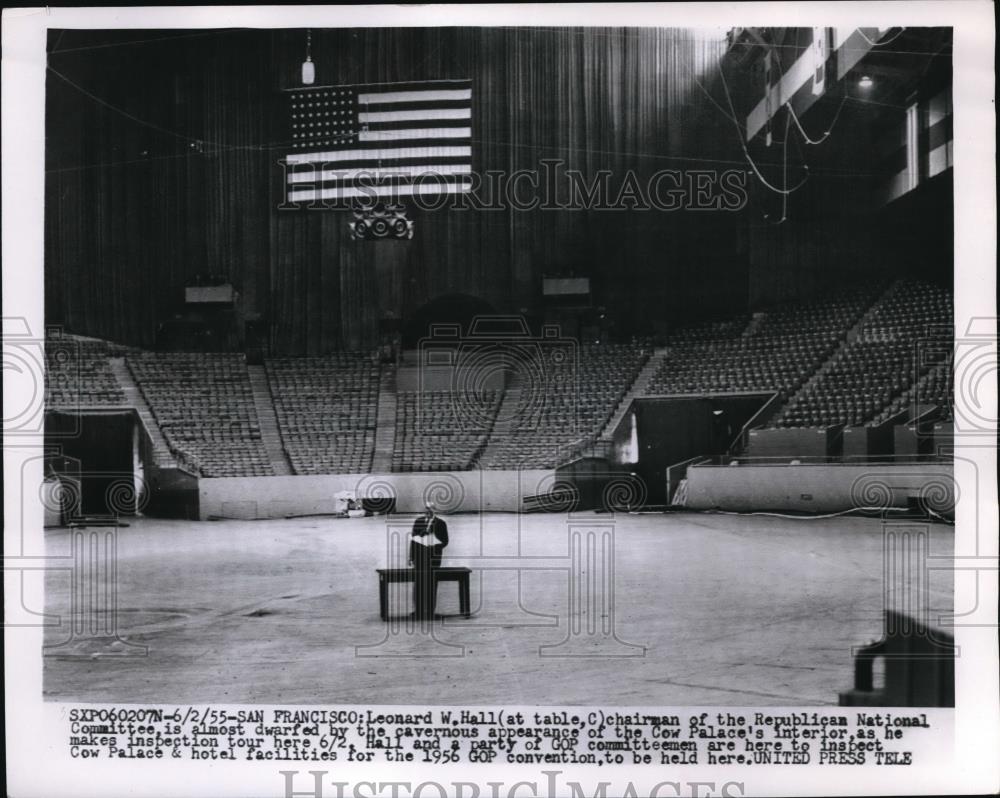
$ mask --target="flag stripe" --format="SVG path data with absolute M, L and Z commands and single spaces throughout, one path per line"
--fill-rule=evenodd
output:
M 395 130 L 452 128 L 468 128 L 471 120 L 467 117 L 463 119 L 425 119 L 395 120 L 359 124 L 359 131 Z
M 397 111 L 431 109 L 466 109 L 470 108 L 470 102 L 467 100 L 455 100 L 443 101 L 423 102 L 389 103 L 371 103 L 363 106 L 362 110 L 366 112 L 374 112 Z
M 367 141 L 345 142 L 341 145 L 352 150 L 338 150 L 329 148 L 338 146 L 338 136 L 332 136 L 325 141 L 317 139 L 302 145 L 302 149 L 308 148 L 313 150 L 333 153 L 349 151 L 368 152 L 382 152 L 382 156 L 372 155 L 366 155 L 361 157 L 376 158 L 389 158 L 410 157 L 405 153 L 411 153 L 415 150 L 428 150 L 434 153 L 451 154 L 447 151 L 458 145 L 469 142 L 460 138 L 424 139 L 409 139 L 391 142 L 387 143 L 383 141 Z M 287 158 L 299 157 L 300 153 L 296 152 L 290 154 Z
M 359 142 L 372 141 L 394 141 L 418 139 L 471 138 L 471 130 L 468 126 L 460 128 L 433 128 L 423 129 L 417 128 L 371 131 L 363 131 L 358 134 Z
M 356 148 L 348 150 L 325 151 L 310 153 L 295 153 L 288 155 L 286 159 L 289 164 L 307 164 L 362 160 L 402 160 L 423 157 L 463 157 L 471 159 L 471 146 L 426 146 L 424 141 L 419 145 L 411 148 L 391 147 Z
M 359 93 L 357 102 L 360 106 L 370 103 L 400 103 L 407 102 L 449 100 L 471 100 L 471 89 L 457 89 L 455 90 L 392 91 L 369 93 Z
M 437 166 L 464 166 L 471 169 L 470 159 L 466 157 L 456 157 L 434 156 L 430 157 L 379 159 L 371 159 L 361 158 L 347 161 L 329 162 L 320 161 L 307 163 L 295 164 L 287 174 L 312 176 L 316 169 L 327 169 L 333 171 L 344 171 L 350 169 L 389 169 L 411 167 L 419 167 L 431 171 Z M 293 182 L 303 182 L 301 179 Z
M 464 175 L 471 174 L 471 166 L 467 162 L 455 164 L 435 164 L 402 166 L 381 168 L 381 167 L 343 168 L 342 169 L 299 172 L 288 174 L 288 183 L 296 184 L 301 183 L 314 184 L 320 182 L 354 179 L 359 176 L 386 175 L 400 175 L 413 176 L 426 174 L 431 175 Z
M 381 123 L 428 119 L 433 120 L 468 120 L 471 116 L 471 109 L 467 107 L 461 108 L 433 108 L 409 110 L 370 112 L 362 112 L 358 114 L 359 123 Z
M 405 196 L 439 194 L 453 194 L 469 192 L 472 183 L 465 184 L 394 186 L 373 186 L 362 188 L 336 188 L 324 189 L 317 191 L 313 189 L 291 192 L 288 199 L 293 202 L 306 202 L 320 200 L 345 200 L 350 199 L 393 196 Z
M 291 186 L 289 190 L 290 195 L 295 193 L 336 188 L 361 188 L 381 186 L 385 187 L 422 185 L 427 186 L 439 186 L 469 183 L 472 179 L 470 174 L 458 175 L 433 175 L 426 173 L 409 176 L 388 172 L 375 174 L 370 173 L 366 175 L 344 180 L 332 179 L 313 184 Z

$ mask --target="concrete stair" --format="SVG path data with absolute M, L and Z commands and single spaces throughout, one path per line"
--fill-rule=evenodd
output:
M 270 386 L 264 366 L 258 365 L 248 365 L 247 367 L 263 445 L 269 457 L 275 475 L 291 475 L 295 473 L 283 445 L 275 412 Z
M 623 418 L 633 400 L 637 397 L 645 395 L 653 378 L 669 354 L 669 348 L 659 346 L 652 354 L 618 404 L 599 436 L 599 440 L 610 441 L 614 431 Z
M 918 416 L 937 405 L 915 405 L 915 398 L 919 396 L 924 387 L 934 378 L 940 375 L 942 371 L 949 370 L 953 367 L 951 357 L 947 356 L 932 367 L 923 375 L 917 379 L 897 394 L 875 415 L 874 420 L 880 423 L 901 412 L 913 410 L 913 415 Z
M 171 450 L 157 423 L 148 403 L 127 365 L 123 357 L 109 357 L 110 368 L 126 397 L 127 404 L 135 410 L 152 444 L 153 464 L 160 469 L 174 469 L 179 467 L 177 459 Z
M 377 407 L 375 440 L 372 467 L 372 473 L 388 474 L 392 469 L 392 462 L 395 445 L 397 407 L 398 403 L 396 369 L 391 366 L 381 368 L 380 387 Z
M 894 281 L 877 297 L 846 334 L 845 338 L 848 343 L 852 342 L 856 340 L 864 324 L 868 322 L 887 299 L 895 293 L 899 286 L 901 281 Z
M 503 448 L 503 444 L 517 427 L 518 421 L 518 412 L 522 402 L 522 392 L 519 385 L 514 385 L 507 388 L 501 400 L 493 426 L 485 445 L 473 461 L 474 465 L 483 462 L 491 462 L 492 458 Z

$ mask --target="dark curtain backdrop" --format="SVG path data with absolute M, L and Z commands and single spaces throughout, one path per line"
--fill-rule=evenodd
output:
M 151 347 L 159 324 L 182 304 L 184 287 L 199 274 L 225 275 L 239 291 L 242 316 L 267 322 L 272 352 L 299 354 L 368 347 L 377 339 L 379 320 L 390 313 L 406 319 L 435 297 L 459 293 L 477 297 L 503 312 L 541 312 L 541 275 L 562 270 L 590 276 L 597 300 L 624 324 L 684 317 L 712 302 L 718 308 L 746 306 L 748 275 L 746 220 L 742 214 L 645 211 L 410 211 L 417 225 L 413 241 L 354 242 L 343 211 L 277 211 L 282 189 L 276 162 L 283 152 L 282 90 L 298 86 L 306 31 L 226 31 L 51 32 L 47 95 L 46 282 L 48 320 L 78 332 Z M 456 78 L 472 79 L 475 170 L 539 170 L 542 159 L 555 159 L 591 178 L 601 169 L 611 170 L 613 194 L 631 169 L 643 184 L 655 170 L 739 167 L 740 157 L 731 123 L 712 108 L 693 80 L 710 86 L 722 45 L 718 33 L 660 29 L 505 29 L 430 28 L 313 30 L 317 85 Z

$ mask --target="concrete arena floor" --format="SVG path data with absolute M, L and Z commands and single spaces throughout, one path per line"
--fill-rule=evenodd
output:
M 540 656 L 539 649 L 567 639 L 569 570 L 498 570 L 472 576 L 472 619 L 459 618 L 455 584 L 442 584 L 437 609 L 448 617 L 427 629 L 407 621 L 384 624 L 378 616 L 376 567 L 386 567 L 386 520 L 317 517 L 269 521 L 192 522 L 140 519 L 118 531 L 118 628 L 122 639 L 149 647 L 146 655 L 115 656 L 115 648 L 69 637 L 68 623 L 45 630 L 44 695 L 49 700 L 129 703 L 526 704 L 687 705 L 836 705 L 838 691 L 851 686 L 851 647 L 880 636 L 883 604 L 883 535 L 880 520 L 856 518 L 818 520 L 696 514 L 586 515 L 468 515 L 447 517 L 452 542 L 444 564 L 477 566 L 481 551 L 501 558 L 516 555 L 520 524 L 521 556 L 566 557 L 568 528 L 613 524 L 615 537 L 614 618 L 616 636 L 583 637 L 578 646 L 544 650 L 546 654 L 585 653 L 590 656 Z M 46 575 L 46 610 L 69 620 L 70 573 L 54 571 Z M 929 572 L 930 618 L 952 611 L 952 574 L 942 570 Z M 953 528 L 937 524 L 926 527 L 931 557 L 951 554 Z M 46 532 L 48 555 L 69 555 L 71 531 L 57 528 Z M 391 596 L 398 612 L 410 611 L 410 585 L 398 585 Z M 396 520 L 405 533 L 412 516 Z

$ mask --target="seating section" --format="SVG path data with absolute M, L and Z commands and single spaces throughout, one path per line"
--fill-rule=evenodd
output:
M 668 350 L 645 395 L 775 392 L 785 399 L 770 427 L 868 426 L 883 423 L 913 406 L 939 406 L 945 420 L 953 414 L 952 350 L 954 345 L 951 289 L 916 280 L 899 280 L 874 304 L 884 288 L 876 284 L 844 291 L 819 301 L 785 305 L 678 329 L 668 338 Z M 554 467 L 580 451 L 599 434 L 649 358 L 649 346 L 631 345 L 582 345 L 567 356 L 566 348 L 538 349 L 543 361 L 518 359 L 523 369 L 508 376 L 507 388 L 469 397 L 446 391 L 398 393 L 392 468 L 393 472 Z M 239 354 L 145 353 L 92 339 L 54 332 L 45 339 L 47 408 L 128 406 L 109 359 L 123 355 L 170 447 L 182 461 L 206 477 L 269 475 L 274 472 L 262 438 L 245 358 Z M 373 465 L 381 370 L 366 353 L 341 353 L 327 356 L 271 359 L 265 365 L 282 443 L 296 474 L 368 473 Z
M 126 397 L 110 367 L 109 358 L 123 355 L 127 349 L 102 340 L 51 332 L 45 340 L 46 369 L 45 382 L 46 390 L 45 403 L 47 408 L 56 409 L 126 406 Z
M 372 363 L 370 357 L 359 353 L 340 353 L 329 356 L 269 359 L 266 364 L 278 424 L 285 450 L 296 474 L 363 473 L 370 471 L 374 448 L 379 386 L 379 366 Z
M 395 445 L 392 464 L 392 471 L 421 471 L 468 470 L 485 445 L 499 406 L 501 394 L 495 390 L 472 396 L 446 391 L 430 392 L 402 392 L 398 394 Z
M 953 419 L 954 402 L 953 358 L 949 357 L 931 369 L 919 382 L 916 389 L 916 400 L 918 405 L 935 405 L 943 409 L 943 419 L 948 420 Z
M 745 331 L 752 318 L 749 314 L 738 314 L 734 316 L 719 320 L 709 320 L 686 326 L 674 330 L 669 337 L 668 343 L 675 346 L 697 344 L 737 338 Z
M 920 378 L 916 386 L 903 392 L 897 397 L 871 421 L 869 425 L 877 425 L 883 423 L 896 415 L 913 407 L 938 406 L 941 410 L 940 420 L 946 421 L 953 419 L 953 360 L 949 358 L 934 366 Z
M 509 423 L 498 420 L 480 465 L 487 468 L 552 468 L 571 454 L 573 448 L 598 435 L 648 359 L 648 354 L 628 345 L 586 345 L 578 348 L 574 357 L 562 357 L 556 349 L 539 372 L 542 378 L 516 375 L 508 395 L 516 403 L 505 402 L 501 414 Z
M 272 475 L 273 471 L 267 454 L 263 446 L 245 359 L 241 354 L 176 353 L 160 354 L 143 353 L 128 356 L 126 362 L 142 391 L 170 447 L 181 459 L 207 477 Z
M 795 392 L 833 352 L 873 300 L 877 290 L 876 285 L 846 291 L 822 301 L 777 306 L 764 311 L 748 324 L 743 316 L 733 324 L 717 323 L 678 330 L 669 341 L 670 353 L 651 381 L 647 394 L 697 394 L 743 392 L 776 392 L 786 398 Z
M 908 402 L 916 383 L 933 368 L 948 357 L 953 345 L 951 291 L 929 283 L 905 279 L 897 283 L 867 318 L 856 339 L 842 349 L 821 375 L 804 390 L 790 400 L 771 423 L 774 427 L 819 427 L 840 424 L 854 426 L 875 424 L 891 416 L 893 407 L 901 410 Z

